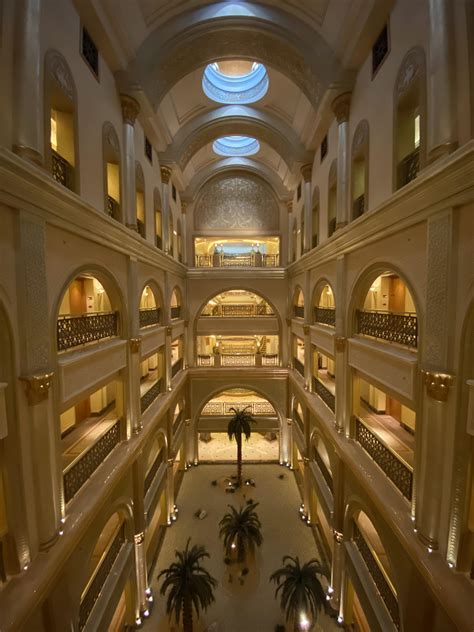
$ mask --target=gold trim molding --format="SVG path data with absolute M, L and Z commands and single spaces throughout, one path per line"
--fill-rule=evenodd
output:
M 331 105 L 333 111 L 337 120 L 338 124 L 340 124 L 348 121 L 350 112 L 351 96 L 351 92 L 345 92 L 340 95 L 334 99 Z
M 130 350 L 132 353 L 136 353 L 140 352 L 142 339 L 139 337 L 135 338 L 131 338 L 129 341 L 130 345 Z
M 139 545 L 143 543 L 145 539 L 145 534 L 143 531 L 134 535 L 134 541 L 135 545 Z
M 160 168 L 162 184 L 169 184 L 170 179 L 172 174 L 172 169 L 169 167 L 164 165 L 160 167 Z
M 344 352 L 346 347 L 346 338 L 343 336 L 336 336 L 335 339 L 335 348 L 336 352 Z
M 454 383 L 454 376 L 448 374 L 425 371 L 423 373 L 423 381 L 426 386 L 426 389 L 428 396 L 440 402 L 446 402 L 448 399 L 450 389 Z
M 27 376 L 23 376 L 18 378 L 23 382 L 28 403 L 31 406 L 39 403 L 47 399 L 49 390 L 52 383 L 52 378 L 55 372 L 49 372 L 49 373 Z

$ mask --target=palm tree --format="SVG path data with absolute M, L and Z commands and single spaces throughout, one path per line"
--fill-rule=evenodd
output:
M 212 590 L 217 586 L 217 582 L 208 571 L 201 566 L 201 560 L 210 556 L 203 546 L 193 545 L 190 549 L 190 539 L 188 539 L 185 550 L 174 552 L 178 561 L 174 562 L 166 569 L 159 573 L 158 578 L 165 577 L 160 592 L 163 596 L 169 588 L 166 606 L 167 613 L 170 617 L 174 611 L 177 624 L 182 614 L 184 632 L 193 632 L 193 606 L 199 618 L 200 610 L 206 611 L 210 604 L 216 601 Z
M 237 487 L 242 486 L 242 435 L 245 435 L 246 441 L 250 438 L 252 429 L 250 424 L 255 422 L 252 416 L 247 412 L 249 406 L 244 407 L 246 408 L 240 409 L 230 408 L 230 411 L 234 413 L 228 424 L 227 432 L 230 440 L 235 438 L 237 445 Z
M 295 631 L 308 628 L 308 618 L 315 624 L 318 612 L 326 606 L 326 596 L 318 576 L 324 574 L 323 568 L 316 559 L 312 559 L 301 566 L 299 557 L 284 556 L 283 565 L 271 575 L 270 580 L 275 581 L 278 585 L 275 592 L 275 599 L 280 592 L 280 608 L 286 612 L 286 621 L 293 620 Z
M 230 512 L 226 513 L 219 524 L 220 527 L 219 536 L 223 538 L 224 545 L 228 553 L 235 547 L 237 554 L 237 559 L 240 563 L 244 560 L 246 552 L 256 546 L 261 546 L 263 539 L 261 532 L 261 523 L 255 510 L 259 503 L 253 502 L 238 510 L 230 504 Z

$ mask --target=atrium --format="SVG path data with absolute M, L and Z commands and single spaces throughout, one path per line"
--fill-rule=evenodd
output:
M 474 625 L 474 6 L 473 0 L 3 0 L 0 4 L 0 482 L 0 632 L 118 632 L 122 631 L 275 632 L 306 629 L 315 632 L 472 632 Z M 169 615 L 162 574 L 189 540 L 210 553 L 201 562 L 217 581 L 209 604 L 188 623 L 185 599 L 179 623 Z M 296 599 L 297 609 L 281 608 L 275 575 L 285 556 L 315 562 L 318 612 Z M 263 540 L 241 557 L 240 540 L 221 541 L 228 506 L 258 514 Z M 242 409 L 252 418 L 248 441 L 227 433 Z

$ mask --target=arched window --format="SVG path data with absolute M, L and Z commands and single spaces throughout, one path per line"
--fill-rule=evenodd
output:
M 360 121 L 355 131 L 352 144 L 351 156 L 352 160 L 351 179 L 352 219 L 356 219 L 362 215 L 368 208 L 368 163 L 369 141 L 369 128 L 368 123 L 365 119 Z
M 319 188 L 316 188 L 313 193 L 312 221 L 312 248 L 318 247 L 319 239 Z
M 211 298 L 204 307 L 201 312 L 200 316 L 209 317 L 227 317 L 236 318 L 244 317 L 249 318 L 275 316 L 273 309 L 261 296 L 253 292 L 239 289 L 224 291 L 223 292 Z
M 330 167 L 328 181 L 328 238 L 336 231 L 337 213 L 337 160 L 334 159 Z
M 154 204 L 155 226 L 155 235 L 156 245 L 158 249 L 163 249 L 163 226 L 162 222 L 161 201 L 161 197 L 157 189 L 155 189 L 154 196 Z
M 181 308 L 181 294 L 179 289 L 175 288 L 172 293 L 171 298 L 171 319 L 176 319 L 182 317 Z
M 178 218 L 176 236 L 177 249 L 176 247 L 178 259 L 181 263 L 182 261 L 182 242 L 181 227 L 181 223 L 179 219 Z
M 136 206 L 136 211 L 137 231 L 144 239 L 146 236 L 146 218 L 145 195 L 145 183 L 143 171 L 140 163 L 136 161 L 136 194 L 135 198 Z
M 298 318 L 304 318 L 304 295 L 302 289 L 299 287 L 295 288 L 293 304 L 294 308 L 294 316 Z
M 314 323 L 335 327 L 335 303 L 333 291 L 330 285 L 324 282 L 323 284 L 316 286 L 313 297 L 313 313 Z
M 73 191 L 79 192 L 79 179 L 77 141 L 77 100 L 75 84 L 68 65 L 63 56 L 55 50 L 48 50 L 45 57 L 44 82 L 45 87 L 44 94 L 44 131 L 46 144 L 45 157 L 45 162 L 54 179 L 61 184 Z
M 161 322 L 161 309 L 155 293 L 151 287 L 148 284 L 143 290 L 140 300 L 139 315 L 139 322 L 140 328 L 156 325 Z
M 413 48 L 406 55 L 400 67 L 395 84 L 395 98 L 394 161 L 396 166 L 395 181 L 395 189 L 400 188 L 412 181 L 426 162 L 426 76 L 424 51 L 420 48 Z
M 120 146 L 117 134 L 111 123 L 108 122 L 103 125 L 103 150 L 104 174 L 105 210 L 108 215 L 120 222 L 122 217 L 121 210 L 121 173 Z

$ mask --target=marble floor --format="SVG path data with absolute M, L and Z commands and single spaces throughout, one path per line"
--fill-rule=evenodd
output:
M 275 585 L 269 582 L 269 575 L 281 565 L 283 555 L 298 555 L 303 562 L 318 555 L 311 530 L 301 521 L 298 510 L 301 501 L 293 474 L 280 466 L 267 464 L 244 464 L 244 475 L 255 480 L 256 488 L 245 488 L 233 495 L 225 493 L 223 485 L 212 486 L 213 479 L 221 482 L 235 471 L 230 465 L 201 465 L 192 468 L 186 473 L 178 496 L 179 518 L 166 532 L 163 546 L 153 573 L 152 589 L 155 597 L 154 609 L 142 628 L 143 632 L 179 632 L 182 628 L 166 617 L 163 598 L 159 593 L 156 577 L 160 571 L 174 561 L 176 549 L 183 549 L 189 536 L 192 543 L 203 544 L 211 555 L 204 565 L 219 582 L 215 593 L 216 601 L 194 626 L 195 632 L 273 632 L 276 625 L 284 623 L 284 618 L 274 597 Z M 229 572 L 223 561 L 223 548 L 218 536 L 218 523 L 230 503 L 238 506 L 250 498 L 260 502 L 257 511 L 261 520 L 264 541 L 256 556 L 256 565 L 252 566 L 243 586 L 234 580 L 229 584 Z M 340 630 L 333 619 L 321 612 L 313 629 L 316 632 L 334 632 Z M 198 509 L 204 509 L 208 515 L 201 520 L 193 516 Z M 322 579 L 323 586 L 327 587 L 327 581 Z
M 236 445 L 235 441 L 230 441 L 226 433 L 211 433 L 211 441 L 207 442 L 199 440 L 198 447 L 199 461 L 235 461 L 236 457 Z M 250 461 L 279 461 L 279 443 L 278 438 L 270 442 L 260 434 L 254 432 L 248 441 L 243 441 L 243 459 Z

